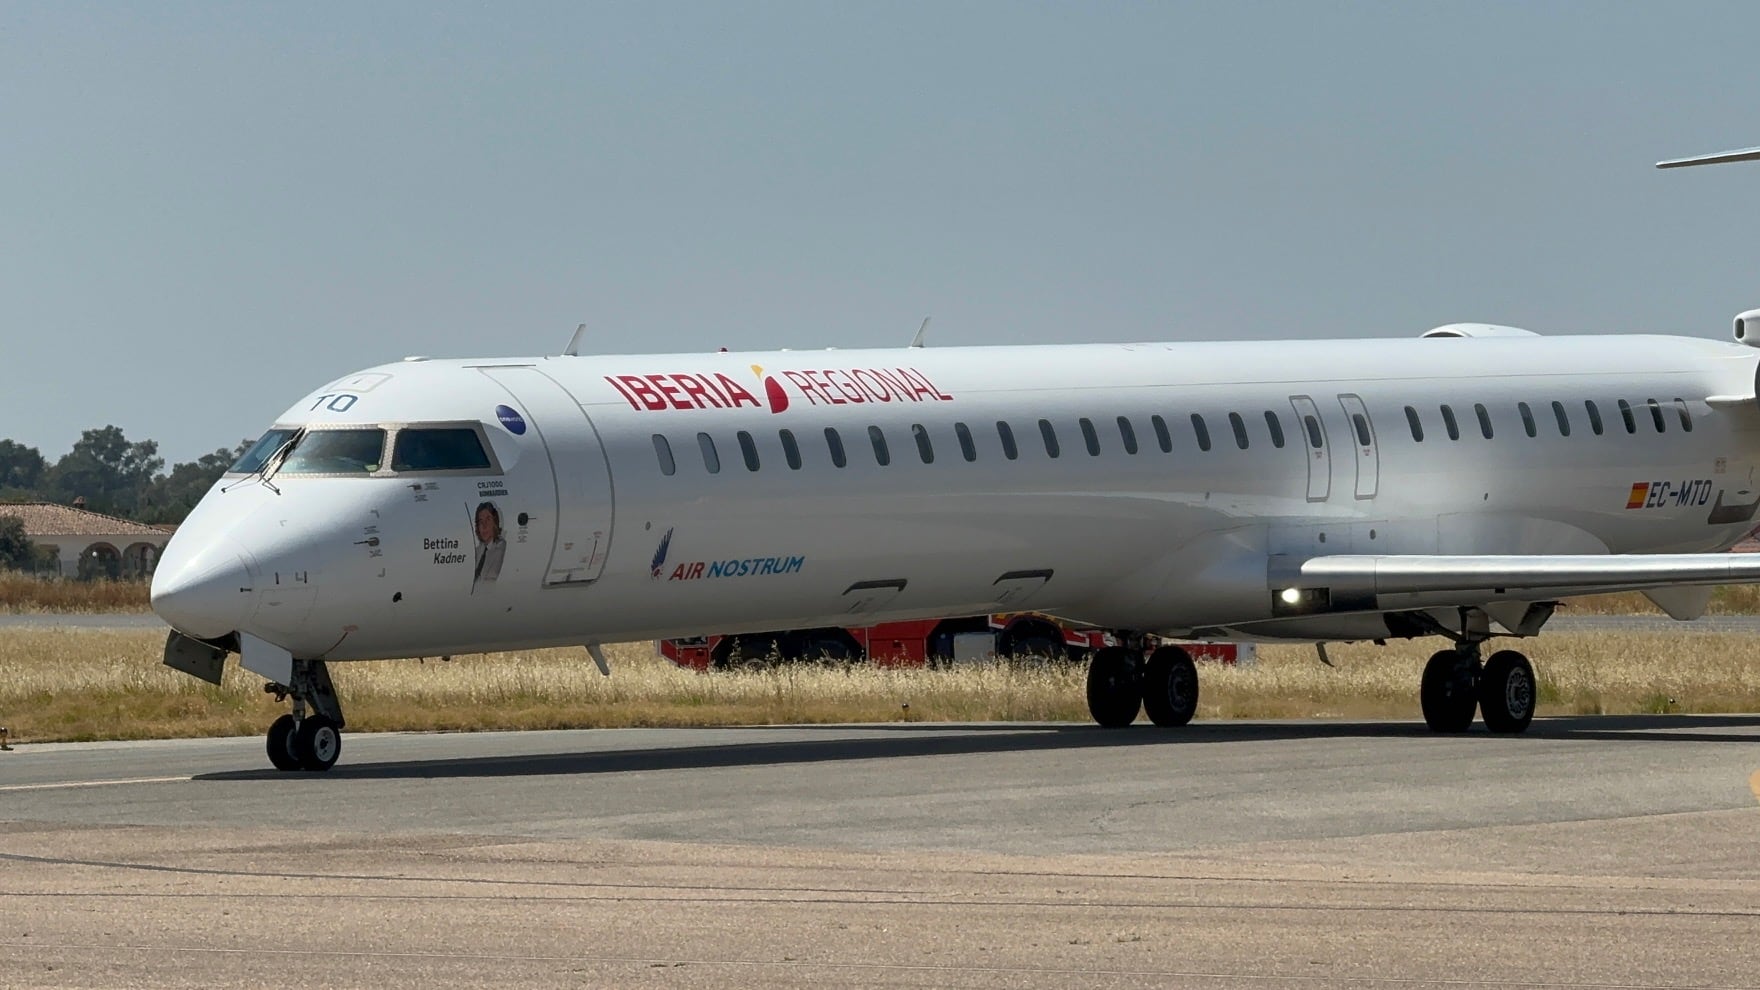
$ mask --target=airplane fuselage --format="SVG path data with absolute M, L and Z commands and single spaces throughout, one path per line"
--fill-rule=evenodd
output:
M 1760 417 L 1721 398 L 1753 395 L 1757 353 L 1739 344 L 1667 336 L 1498 337 L 997 347 L 397 362 L 343 378 L 296 402 L 275 426 L 353 447 L 359 456 L 226 476 L 178 531 L 161 565 L 155 606 L 191 637 L 247 632 L 307 659 L 362 660 L 1031 608 L 1114 629 L 1298 639 L 1368 638 L 1388 633 L 1378 614 L 1358 612 L 1299 617 L 1275 615 L 1276 562 L 1328 555 L 1697 553 L 1726 549 L 1755 526 Z M 444 450 L 406 456 L 398 437 L 422 429 Z

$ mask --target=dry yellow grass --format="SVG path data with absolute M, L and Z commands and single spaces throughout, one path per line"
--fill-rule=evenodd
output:
M 464 657 L 451 661 L 339 664 L 333 670 L 354 731 L 465 730 L 917 720 L 933 721 L 1040 720 L 1085 722 L 1084 672 L 1077 668 L 1021 669 L 983 664 L 945 671 L 802 667 L 707 675 L 675 668 L 642 643 L 610 647 L 614 676 L 604 679 L 581 650 L 552 650 Z M 0 721 L 18 742 L 260 733 L 284 707 L 261 692 L 261 680 L 229 663 L 224 685 L 213 687 L 160 665 L 161 637 L 145 631 L 21 631 L 0 640 Z M 1760 650 L 1739 636 L 1701 634 L 1559 635 L 1526 644 L 1540 674 L 1541 714 L 1760 711 Z M 1320 665 L 1308 647 L 1267 647 L 1251 668 L 1204 667 L 1200 718 L 1324 716 L 1417 718 L 1416 687 L 1422 666 L 1436 642 L 1332 647 L 1333 669 Z
M 56 579 L 39 579 L 24 575 L 0 571 L 0 613 L 43 612 L 71 613 L 110 612 L 145 612 L 149 607 L 149 584 L 144 581 L 119 581 L 99 580 L 87 582 Z
M 1565 600 L 1559 615 L 1623 615 L 1640 614 L 1659 615 L 1664 614 L 1640 592 L 1591 596 Z M 1717 586 L 1713 591 L 1708 613 L 1714 615 L 1749 615 L 1760 614 L 1760 585 Z

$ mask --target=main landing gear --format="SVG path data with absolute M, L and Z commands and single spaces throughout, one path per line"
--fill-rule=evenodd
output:
M 1536 681 L 1531 663 L 1521 652 L 1500 649 L 1481 665 L 1479 641 L 1461 641 L 1454 649 L 1439 651 L 1429 659 L 1421 678 L 1420 699 L 1425 721 L 1434 732 L 1457 733 L 1468 730 L 1477 708 L 1491 733 L 1521 733 L 1532 722 L 1537 696 Z
M 280 771 L 327 771 L 335 764 L 341 752 L 341 733 L 345 724 L 340 705 L 324 661 L 295 659 L 293 665 L 291 684 L 265 684 L 265 691 L 276 695 L 278 701 L 292 697 L 292 712 L 279 717 L 267 732 L 267 754 L 271 762 Z
M 1196 712 L 1199 694 L 1198 678 L 1194 662 L 1189 653 L 1179 647 L 1165 646 L 1156 648 L 1144 662 L 1140 650 L 1119 646 L 1109 646 L 1096 651 L 1090 661 L 1087 683 L 1087 699 L 1090 712 L 1096 723 L 1104 727 L 1121 728 L 1132 724 L 1142 709 L 1157 726 L 1175 727 L 1187 724 Z

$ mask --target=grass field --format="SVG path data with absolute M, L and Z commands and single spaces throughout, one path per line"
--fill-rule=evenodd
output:
M 1051 720 L 1087 722 L 1082 669 L 1022 669 L 981 664 L 944 671 L 797 666 L 765 671 L 704 675 L 682 670 L 655 656 L 647 643 L 609 647 L 614 676 L 603 678 L 582 650 L 553 650 L 460 657 L 452 661 L 337 664 L 333 668 L 352 731 L 465 730 L 884 721 Z M 257 734 L 285 707 L 261 692 L 261 679 L 229 663 L 224 684 L 216 688 L 160 665 L 161 635 L 143 631 L 11 631 L 0 643 L 0 719 L 14 742 Z M 1526 644 L 1540 675 L 1541 714 L 1760 711 L 1760 648 L 1737 636 L 1706 634 L 1557 634 Z M 1201 719 L 1255 717 L 1418 718 L 1416 691 L 1421 668 L 1437 642 L 1331 647 L 1334 669 L 1319 664 L 1308 647 L 1265 647 L 1251 668 L 1203 667 Z
M 149 584 L 143 581 L 107 581 L 42 580 L 0 570 L 0 613 L 44 612 L 61 613 L 124 612 L 143 612 L 149 609 Z

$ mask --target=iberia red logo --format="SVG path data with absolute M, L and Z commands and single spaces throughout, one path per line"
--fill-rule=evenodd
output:
M 768 376 L 761 365 L 751 365 L 751 370 L 761 385 L 762 401 L 740 382 L 722 373 L 679 373 L 605 376 L 605 380 L 636 410 L 653 411 L 672 409 L 713 409 L 767 406 L 773 414 L 788 410 L 792 393 L 812 405 L 950 401 L 954 398 L 937 387 L 917 368 L 867 368 L 788 370 Z

